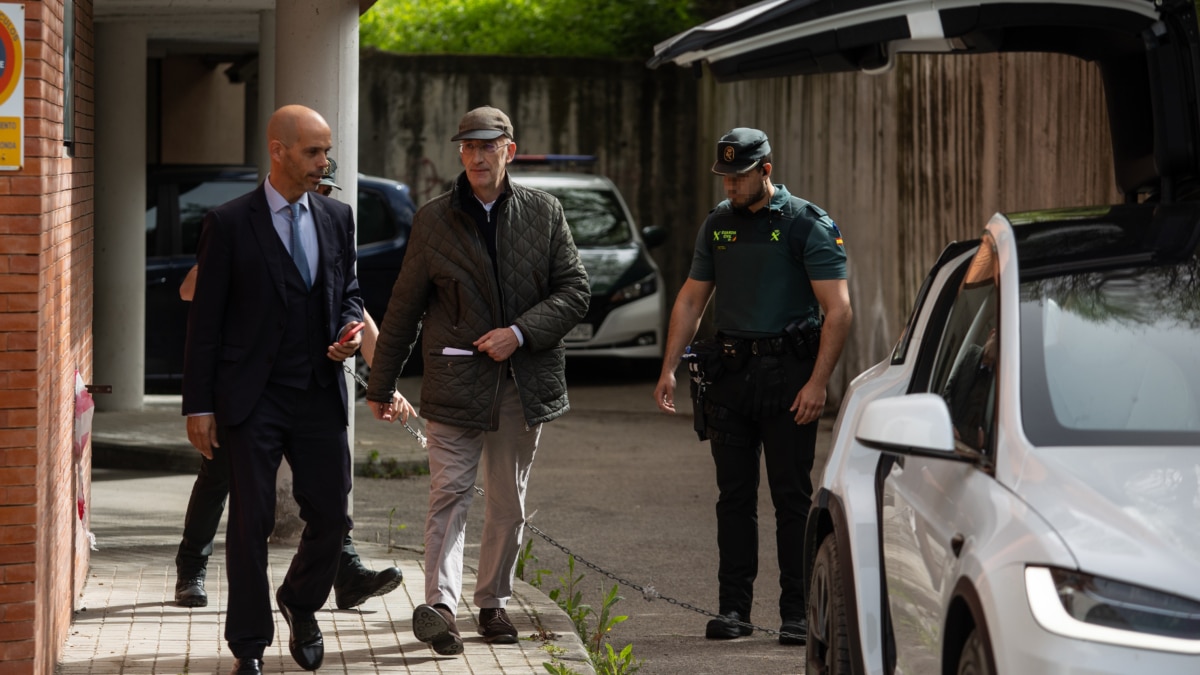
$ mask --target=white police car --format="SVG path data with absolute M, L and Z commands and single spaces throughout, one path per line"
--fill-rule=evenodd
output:
M 647 250 L 665 241 L 666 233 L 662 227 L 652 226 L 639 229 L 617 187 L 608 179 L 600 175 L 550 168 L 594 161 L 591 156 L 569 155 L 518 155 L 508 172 L 512 180 L 553 194 L 561 202 L 578 251 L 589 277 L 592 297 L 587 315 L 564 339 L 568 357 L 608 357 L 662 359 L 666 316 L 666 302 L 662 275 Z M 543 170 L 528 168 L 536 166 L 547 167 Z

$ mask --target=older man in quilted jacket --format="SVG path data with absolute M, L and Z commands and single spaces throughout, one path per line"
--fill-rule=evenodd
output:
M 455 136 L 464 168 L 450 191 L 431 200 L 416 213 L 407 254 L 382 323 L 366 397 L 378 420 L 407 419 L 408 403 L 392 403 L 396 382 L 421 330 L 425 361 L 419 414 L 425 419 L 431 477 L 430 500 L 425 529 L 425 602 L 414 610 L 413 627 L 416 637 L 444 656 L 462 653 L 463 645 L 456 621 L 461 592 L 466 518 L 480 461 L 485 475 L 486 506 L 474 603 L 479 608 L 478 631 L 488 643 L 516 643 L 518 632 L 506 613 L 523 533 L 525 492 L 542 425 L 568 411 L 563 336 L 585 316 L 590 296 L 589 284 L 559 202 L 550 194 L 510 182 L 506 170 L 516 151 L 511 121 L 502 111 L 486 105 L 466 113 Z

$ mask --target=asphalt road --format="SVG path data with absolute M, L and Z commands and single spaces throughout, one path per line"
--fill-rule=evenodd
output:
M 531 523 L 571 551 L 616 576 L 706 611 L 717 612 L 714 471 L 706 443 L 698 442 L 691 427 L 690 404 L 683 400 L 680 415 L 661 414 L 651 400 L 658 369 L 654 364 L 627 365 L 610 362 L 571 362 L 568 369 L 572 411 L 545 426 L 531 477 L 528 498 Z M 707 616 L 660 599 L 648 602 L 634 589 L 622 584 L 614 611 L 630 618 L 612 629 L 608 639 L 617 651 L 632 643 L 634 656 L 642 661 L 641 674 L 690 675 L 745 673 L 768 675 L 803 673 L 804 647 L 780 646 L 775 637 L 760 632 L 732 641 L 711 641 L 703 638 Z M 356 479 L 355 494 L 356 538 L 420 550 L 428 486 L 428 477 L 398 479 Z M 775 554 L 773 513 L 763 475 L 759 509 L 760 569 L 752 618 L 756 625 L 778 630 L 778 571 Z M 567 554 L 535 536 L 532 551 L 538 561 L 527 564 L 526 581 L 536 569 L 546 569 L 541 586 L 547 592 L 560 587 L 567 568 Z M 577 563 L 585 602 L 599 610 L 601 596 L 617 582 Z M 471 511 L 466 543 L 468 560 L 477 557 L 483 507 L 478 499 Z M 828 432 L 818 439 L 818 458 L 827 453 Z

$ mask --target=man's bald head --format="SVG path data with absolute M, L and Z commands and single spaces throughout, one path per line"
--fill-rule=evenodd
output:
M 272 115 L 268 123 L 267 130 L 268 142 L 278 140 L 286 146 L 290 146 L 296 142 L 302 126 L 313 125 L 329 130 L 329 126 L 321 115 L 314 110 L 302 105 L 287 105 L 276 110 Z
M 327 155 L 332 146 L 330 127 L 321 115 L 314 110 L 301 105 L 286 105 L 275 111 L 268 122 L 267 133 L 271 163 L 270 179 L 272 186 L 290 201 L 295 201 L 305 192 L 314 188 L 323 176 L 327 161 Z

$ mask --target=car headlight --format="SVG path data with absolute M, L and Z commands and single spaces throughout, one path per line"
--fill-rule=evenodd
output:
M 1075 571 L 1030 565 L 1025 571 L 1026 591 L 1030 607 L 1037 622 L 1046 630 L 1066 637 L 1137 648 L 1188 654 L 1200 654 L 1200 602 L 1160 591 Z
M 657 281 L 655 273 L 651 273 L 645 277 L 633 283 L 623 287 L 617 290 L 611 294 L 609 300 L 612 305 L 616 305 L 628 302 L 651 295 L 657 291 Z

